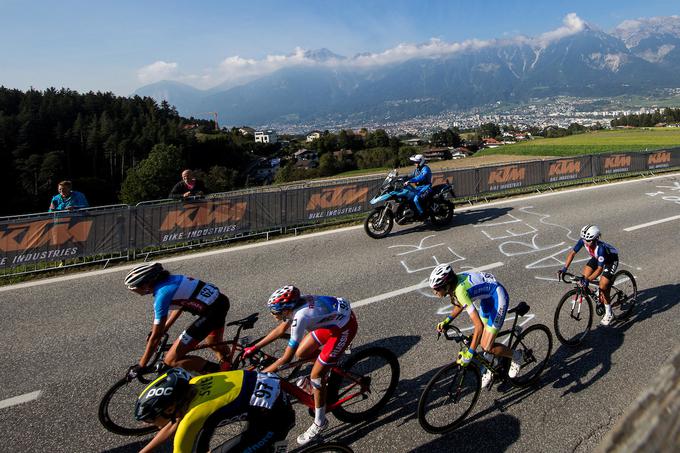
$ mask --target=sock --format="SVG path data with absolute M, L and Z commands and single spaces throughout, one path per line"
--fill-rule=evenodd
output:
M 315 416 L 314 423 L 319 426 L 323 426 L 326 422 L 325 409 L 325 407 L 318 407 L 316 408 L 315 409 Z
M 611 304 L 606 304 L 605 306 L 605 310 L 607 315 L 612 315 Z

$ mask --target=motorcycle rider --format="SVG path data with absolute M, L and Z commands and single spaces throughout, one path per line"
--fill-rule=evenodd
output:
M 413 203 L 415 206 L 419 217 L 422 217 L 424 212 L 421 203 L 431 192 L 432 173 L 428 165 L 426 165 L 426 158 L 421 154 L 417 154 L 408 158 L 417 166 L 408 180 L 403 184 L 406 186 L 411 183 L 416 185 L 417 193 L 413 199 Z

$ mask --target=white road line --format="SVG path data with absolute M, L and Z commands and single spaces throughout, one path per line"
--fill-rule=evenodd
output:
M 41 395 L 42 391 L 35 391 L 30 393 L 29 393 L 0 401 L 0 409 L 2 409 L 16 405 L 25 403 L 30 401 L 35 400 Z
M 327 231 L 305 234 L 298 236 L 276 239 L 268 241 L 214 250 L 169 258 L 157 258 L 164 263 L 176 262 L 226 253 L 230 253 L 258 247 L 271 246 L 286 242 L 301 240 L 350 231 L 363 228 L 362 224 Z M 672 176 L 680 176 L 680 173 L 666 173 L 666 174 L 640 179 L 635 179 L 610 183 L 603 185 L 597 185 L 531 195 L 505 199 L 488 203 L 482 203 L 474 205 L 457 207 L 455 212 L 464 212 L 477 209 L 484 209 L 488 207 L 534 199 L 571 193 L 641 182 Z M 133 263 L 102 270 L 83 272 L 69 275 L 38 280 L 12 285 L 0 286 L 0 292 L 10 291 L 30 287 L 37 286 L 118 272 L 125 271 L 134 267 L 140 263 Z
M 671 221 L 680 219 L 680 215 L 675 215 L 677 216 L 674 216 L 649 222 L 642 224 L 625 228 L 622 230 L 628 232 L 647 227 Z
M 425 281 L 421 282 L 421 283 L 378 295 L 354 302 L 350 302 L 352 309 L 367 305 L 404 294 L 423 288 L 427 287 L 429 282 Z M 501 262 L 497 262 L 491 264 L 468 270 L 464 272 L 479 272 L 488 270 L 505 265 Z

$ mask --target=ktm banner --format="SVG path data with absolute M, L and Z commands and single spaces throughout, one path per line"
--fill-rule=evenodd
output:
M 592 156 L 596 160 L 597 172 L 598 175 L 604 175 L 622 173 L 641 171 L 647 169 L 647 155 L 640 153 L 622 153 L 618 154 L 602 155 Z
M 592 176 L 592 167 L 590 157 L 583 157 L 579 158 L 571 158 L 545 162 L 546 182 L 556 182 L 580 179 L 586 178 Z
M 542 162 L 531 162 L 524 163 L 491 167 L 484 167 L 479 170 L 480 182 L 480 192 L 490 192 L 504 190 L 538 184 L 542 182 Z
M 100 254 L 122 252 L 128 247 L 128 236 L 129 210 L 124 208 L 119 210 L 94 212 L 80 211 L 73 213 L 60 213 L 46 214 L 15 222 L 0 221 L 0 267 L 15 267 L 20 265 L 63 260 Z
M 672 165 L 672 158 L 673 156 L 671 152 L 666 150 L 662 150 L 648 155 L 647 162 L 647 168 L 651 170 L 653 169 L 668 168 Z
M 378 189 L 382 180 L 372 180 L 348 184 L 322 187 L 307 188 L 285 193 L 286 203 L 286 220 L 288 225 L 297 224 L 313 220 L 330 218 L 368 211 L 370 207 L 369 201 L 373 196 L 377 195 Z

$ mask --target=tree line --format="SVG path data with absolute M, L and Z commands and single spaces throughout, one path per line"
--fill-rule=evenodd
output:
M 652 127 L 660 123 L 667 123 L 676 124 L 680 123 L 680 108 L 666 108 L 662 110 L 657 109 L 655 112 L 651 113 L 636 114 L 624 115 L 611 121 L 611 126 L 614 127 L 621 126 L 644 127 Z

